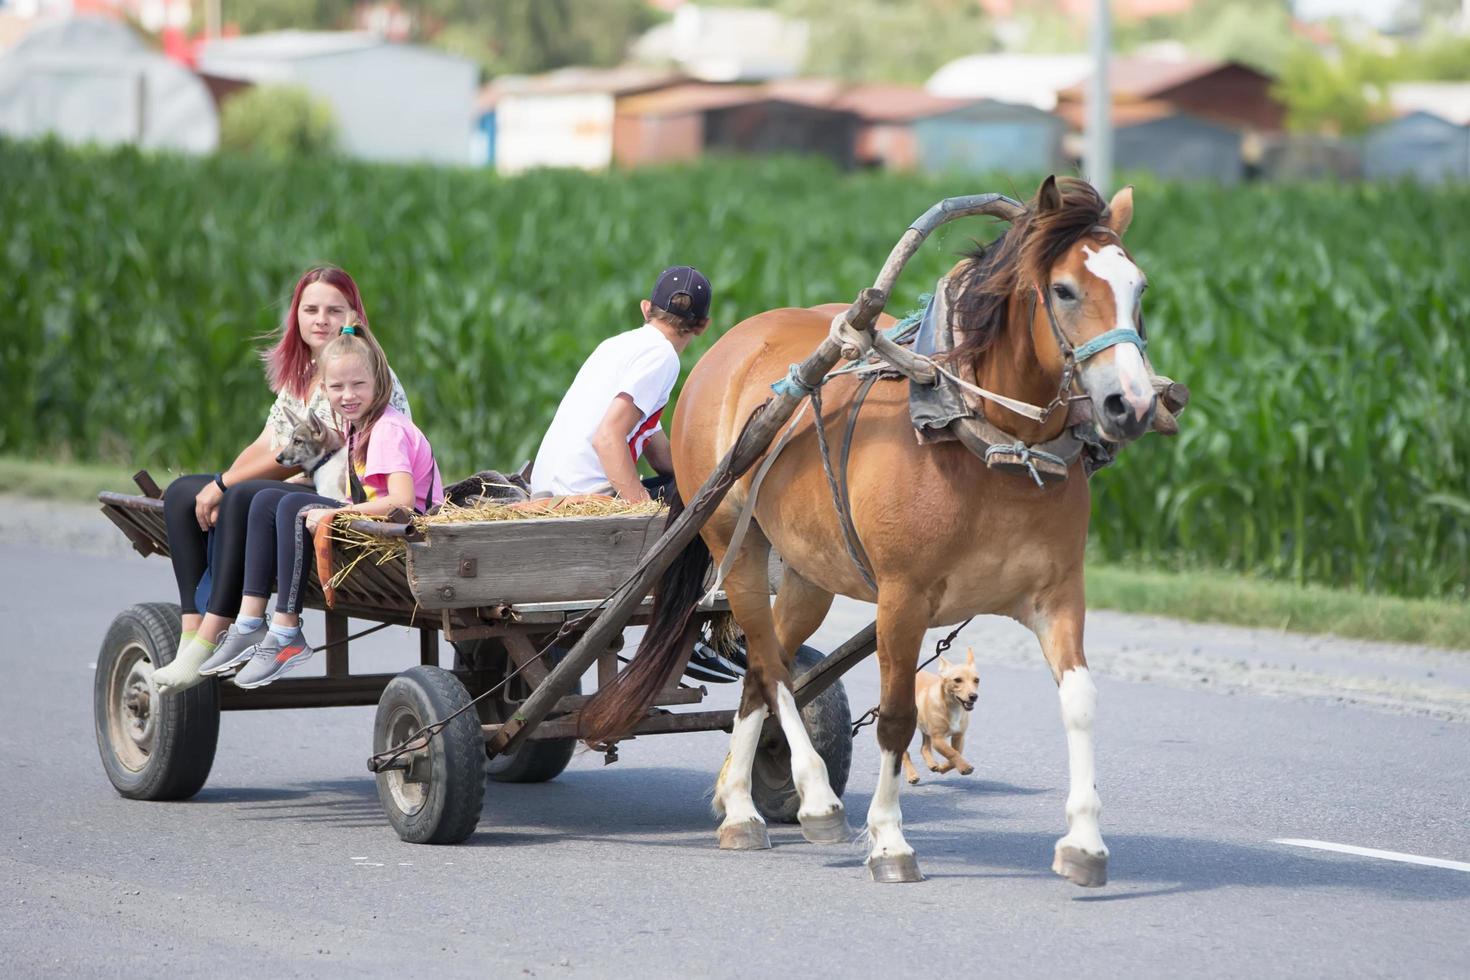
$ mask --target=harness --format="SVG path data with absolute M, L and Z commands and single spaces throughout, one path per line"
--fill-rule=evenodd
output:
M 1072 464 L 1081 456 L 1086 477 L 1112 462 L 1121 446 L 1105 439 L 1096 425 L 1088 397 L 1073 390 L 1079 364 L 1112 347 L 1129 342 L 1146 353 L 1146 339 L 1133 329 L 1117 328 L 1074 346 L 1060 327 L 1049 292 L 1037 284 L 1028 295 L 1027 323 L 1034 320 L 1038 295 L 1064 362 L 1057 393 L 1044 408 L 992 392 L 955 375 L 943 363 L 953 347 L 953 330 L 949 314 L 949 278 L 942 278 L 922 308 L 871 340 L 850 330 L 841 314 L 833 320 L 832 335 L 852 364 L 830 373 L 814 386 L 802 382 L 794 364 L 786 377 L 770 385 L 778 393 L 806 396 L 814 412 L 814 425 L 821 458 L 848 556 L 870 589 L 877 591 L 875 576 L 852 519 L 847 471 L 856 424 L 867 396 L 876 382 L 908 379 L 911 423 L 921 444 L 957 440 L 993 470 L 1029 476 L 1039 488 L 1066 480 Z M 1031 445 L 993 424 L 964 397 L 967 392 L 1037 422 L 1045 422 L 1061 409 L 1067 411 L 1065 431 L 1053 439 Z M 834 471 L 826 435 L 821 388 L 833 378 L 850 373 L 863 375 L 850 404 Z M 806 408 L 804 404 L 756 473 L 725 559 L 718 570 L 711 594 L 721 586 L 749 523 L 760 485 L 771 464 L 787 444 Z M 1183 388 L 1160 378 L 1163 388 Z M 1093 230 L 1113 234 L 1112 230 L 1099 226 Z

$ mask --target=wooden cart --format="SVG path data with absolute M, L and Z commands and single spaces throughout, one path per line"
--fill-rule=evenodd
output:
M 109 776 L 123 795 L 148 799 L 185 799 L 203 786 L 212 762 L 221 710 L 378 704 L 372 761 L 381 803 L 403 840 L 454 843 L 473 832 L 482 807 L 487 758 L 491 779 L 534 781 L 560 773 L 575 746 L 582 674 L 595 667 L 600 685 L 617 674 L 623 628 L 648 618 L 648 590 L 694 537 L 737 479 L 763 457 L 800 404 L 841 359 L 854 360 L 869 348 L 912 379 L 932 383 L 936 368 L 873 329 L 902 269 L 933 229 L 956 218 L 984 214 L 1012 221 L 1025 209 L 999 193 L 943 199 L 914 221 L 896 243 L 875 280 L 833 323 L 832 331 L 748 420 L 733 445 L 679 515 L 658 533 L 648 518 L 615 518 L 625 524 L 576 524 L 562 517 L 535 531 L 525 522 L 436 527 L 418 534 L 410 524 L 356 523 L 362 531 L 404 539 L 402 556 L 349 577 L 328 612 L 326 677 L 278 680 L 265 692 L 240 692 L 213 680 L 182 693 L 158 696 L 150 672 L 173 657 L 179 638 L 179 609 L 171 604 L 136 605 L 116 618 L 99 656 L 94 699 L 99 746 Z M 806 647 L 800 650 L 793 692 L 837 793 L 845 788 L 851 753 L 850 711 L 838 677 L 876 648 L 876 624 L 870 624 L 826 657 Z M 420 665 L 396 675 L 351 675 L 347 657 L 348 618 L 420 629 Z M 769 819 L 793 821 L 798 804 L 780 726 L 767 722 L 755 770 L 755 801 Z M 103 509 L 143 554 L 168 554 L 159 492 L 141 473 L 142 496 L 102 494 Z M 682 684 L 663 691 L 630 735 L 731 729 L 733 711 L 670 711 L 669 706 L 699 704 L 705 692 Z M 438 667 L 440 630 L 456 647 L 454 671 Z M 566 648 L 542 658 L 537 639 L 560 633 Z M 306 605 L 326 609 L 320 587 L 312 582 Z M 725 611 L 718 602 L 696 612 L 701 621 Z
M 658 538 L 663 515 L 548 519 L 439 525 L 418 533 L 411 524 L 355 521 L 354 529 L 404 542 L 396 556 L 381 564 L 363 559 L 338 584 L 330 609 L 313 569 L 305 605 L 326 612 L 325 676 L 286 678 L 249 692 L 215 678 L 179 694 L 159 695 L 149 677 L 176 654 L 180 633 L 179 606 L 163 602 L 137 604 L 115 617 L 98 658 L 94 694 L 95 727 L 104 768 L 121 795 L 144 800 L 184 800 L 203 788 L 213 763 L 221 711 L 378 705 L 373 737 L 379 799 L 399 837 L 414 843 L 457 843 L 473 833 L 482 812 L 486 779 L 504 783 L 549 781 L 564 769 L 576 748 L 578 712 L 586 700 L 579 675 L 563 678 L 546 719 L 528 723 L 507 752 L 492 749 L 493 740 L 528 697 L 548 684 L 551 667 L 594 621 L 600 600 L 615 590 Z M 798 653 L 796 698 L 838 794 L 845 788 L 851 756 L 851 717 L 840 674 L 875 648 L 871 625 L 828 657 L 807 646 Z M 142 555 L 169 555 L 160 493 L 151 479 L 139 473 L 140 495 L 101 493 L 102 510 Z M 661 693 L 633 736 L 731 729 L 733 710 L 699 710 L 705 688 L 680 682 Z M 784 738 L 776 725 L 769 725 L 755 769 L 755 798 L 766 818 L 794 823 L 798 804 Z M 398 674 L 353 674 L 349 656 L 350 640 L 393 624 L 418 630 L 418 664 Z M 622 667 L 620 631 L 595 658 L 596 681 L 605 685 Z M 427 725 L 441 721 L 484 694 L 432 738 L 418 738 L 410 751 L 383 761 Z M 719 594 L 697 611 L 692 643 L 727 607 Z M 453 670 L 440 668 L 441 634 L 453 645 Z M 562 628 L 593 610 L 543 655 L 537 654 Z M 337 568 L 352 560 L 351 546 L 333 543 Z M 646 623 L 651 603 L 645 598 L 628 625 Z M 352 635 L 349 621 L 376 624 Z M 615 760 L 617 744 L 603 748 Z

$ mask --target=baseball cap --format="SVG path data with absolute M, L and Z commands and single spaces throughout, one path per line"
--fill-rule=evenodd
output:
M 683 318 L 699 320 L 708 318 L 712 297 L 712 289 L 706 277 L 691 266 L 676 266 L 664 270 L 656 281 L 649 298 L 653 305 Z M 688 297 L 690 303 L 686 309 L 675 309 L 674 298 L 682 294 Z

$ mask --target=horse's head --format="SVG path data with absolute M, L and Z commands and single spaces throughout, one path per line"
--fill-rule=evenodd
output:
M 1065 372 L 1068 349 L 1075 364 L 1076 383 L 1091 401 L 1094 418 L 1104 437 L 1117 443 L 1135 439 L 1149 429 L 1157 403 L 1143 355 L 1144 333 L 1140 302 L 1148 280 L 1121 242 L 1133 212 L 1132 189 L 1124 188 L 1106 205 L 1091 185 L 1078 179 L 1047 177 L 1030 209 L 1028 234 L 1022 248 L 1022 262 L 1040 314 L 1031 320 L 1037 354 L 1054 371 Z

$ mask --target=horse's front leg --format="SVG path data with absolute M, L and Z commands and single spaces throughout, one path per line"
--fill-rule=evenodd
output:
M 1099 829 L 1101 802 L 1096 788 L 1093 730 L 1098 695 L 1083 653 L 1084 604 L 1079 593 L 1075 600 L 1038 618 L 1033 626 L 1058 686 L 1061 714 L 1067 738 L 1069 758 L 1069 791 L 1066 805 L 1067 833 L 1055 845 L 1053 870 L 1078 885 L 1090 887 L 1106 885 L 1108 853 Z
M 928 624 L 927 604 L 917 596 L 880 586 L 877 622 L 881 693 L 876 729 L 880 755 L 880 769 L 877 787 L 871 801 L 866 823 L 872 846 L 866 863 L 875 882 L 923 881 L 913 849 L 904 838 L 899 800 L 901 763 L 916 728 L 915 677 L 919 647 Z

